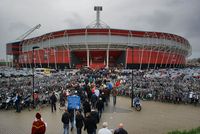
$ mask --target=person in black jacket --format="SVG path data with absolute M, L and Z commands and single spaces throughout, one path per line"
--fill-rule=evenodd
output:
M 99 122 L 99 116 L 98 112 L 94 109 L 92 109 L 90 115 L 91 113 L 91 115 L 95 120 L 97 125 Z
M 67 109 L 65 109 L 65 111 L 62 116 L 61 120 L 63 124 L 64 132 L 64 134 L 69 134 L 69 125 L 70 115 Z
M 128 133 L 123 127 L 123 123 L 120 123 L 118 128 L 114 131 L 114 134 L 128 134 Z
M 15 107 L 16 105 L 16 112 L 21 112 L 21 109 L 20 104 L 22 99 L 21 95 L 17 93 L 16 96 Z
M 100 97 L 98 101 L 97 102 L 96 106 L 98 111 L 99 118 L 101 118 L 101 115 L 103 111 L 104 107 L 104 103 L 101 97 Z
M 71 127 L 71 131 L 73 131 L 74 125 L 74 109 L 68 109 L 68 111 L 70 115 L 70 119 Z
M 84 119 L 82 114 L 78 111 L 76 111 L 76 122 L 77 134 L 81 134 L 82 132 L 82 128 L 84 123 Z
M 96 95 L 97 94 L 92 94 L 91 99 L 92 108 L 96 108 L 96 105 L 98 98 Z
M 97 128 L 96 124 L 96 120 L 92 117 L 90 113 L 86 113 L 85 123 L 84 130 L 88 129 L 87 130 L 87 133 L 90 134 L 96 134 L 96 130 Z
M 83 104 L 84 115 L 86 118 L 86 113 L 92 112 L 91 111 L 91 105 L 90 105 L 88 100 L 86 99 L 84 103 Z
M 57 99 L 55 95 L 55 92 L 53 92 L 50 98 L 51 104 L 51 109 L 53 113 L 53 108 L 56 112 L 56 105 Z

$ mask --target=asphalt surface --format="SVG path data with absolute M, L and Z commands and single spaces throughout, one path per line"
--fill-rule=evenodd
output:
M 150 101 L 142 101 L 142 110 L 139 112 L 131 108 L 130 105 L 131 103 L 129 98 L 125 97 L 117 97 L 117 105 L 113 108 L 112 101 L 112 96 L 109 105 L 105 109 L 100 122 L 98 125 L 99 130 L 102 126 L 102 122 L 107 121 L 111 130 L 117 128 L 118 124 L 122 122 L 124 124 L 124 128 L 128 131 L 129 134 L 165 134 L 170 131 L 175 130 L 182 130 L 194 128 L 200 126 L 200 106 L 195 107 L 191 105 L 179 105 Z M 45 107 L 39 110 L 31 110 L 33 111 L 24 110 L 20 113 L 17 113 L 13 110 L 7 110 L 9 111 L 1 110 L 0 113 L 0 134 L 30 134 L 31 132 L 32 123 L 34 119 L 36 112 L 40 112 L 44 120 L 47 124 L 47 129 L 46 134 L 62 134 L 63 130 L 61 120 L 61 118 L 63 111 L 58 109 L 56 112 L 52 113 L 50 107 Z M 76 134 L 76 130 L 74 129 L 70 134 Z M 86 131 L 83 131 L 83 134 L 86 134 Z

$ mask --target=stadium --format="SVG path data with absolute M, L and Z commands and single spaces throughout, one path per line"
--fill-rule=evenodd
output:
M 85 28 L 77 29 L 68 29 L 49 33 L 36 37 L 13 42 L 7 44 L 7 55 L 13 55 L 13 62 L 15 66 L 30 68 L 34 66 L 40 68 L 53 68 L 57 69 L 74 68 L 79 68 L 85 66 L 93 68 L 112 67 L 118 67 L 139 69 L 162 68 L 167 68 L 184 67 L 186 63 L 186 58 L 191 55 L 191 46 L 188 41 L 188 40 L 180 36 L 174 34 L 161 32 L 145 31 L 118 29 L 113 29 L 111 28 L 100 20 L 100 11 L 102 11 L 102 7 L 94 7 L 97 14 L 96 21 L 92 23 Z M 30 33 L 39 27 L 37 26 L 32 29 Z

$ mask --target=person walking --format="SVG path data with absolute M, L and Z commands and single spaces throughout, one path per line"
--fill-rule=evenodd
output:
M 100 97 L 98 101 L 97 102 L 96 106 L 98 111 L 99 118 L 101 118 L 102 113 L 104 109 L 104 103 L 101 97 Z
M 51 108 L 52 112 L 55 111 L 56 111 L 56 105 L 57 99 L 55 95 L 55 92 L 53 92 L 50 98 L 51 104 Z
M 37 118 L 33 121 L 31 134 L 45 134 L 46 130 L 46 125 L 44 121 L 42 120 L 41 115 L 40 113 L 36 113 L 35 117 Z
M 92 108 L 96 108 L 96 105 L 98 98 L 96 95 L 96 94 L 93 93 L 91 97 L 91 100 Z
M 102 94 L 105 98 L 105 101 L 107 107 L 108 105 L 109 100 L 110 94 L 109 96 L 110 92 L 109 89 L 107 87 L 102 90 Z
M 60 108 L 65 106 L 65 97 L 64 90 L 62 90 L 60 94 L 60 99 L 59 97 L 60 104 Z
M 128 133 L 123 127 L 123 123 L 120 123 L 118 127 L 114 132 L 114 134 L 128 134 Z
M 104 127 L 100 129 L 99 128 L 98 134 L 112 134 L 111 130 L 108 129 L 108 123 L 107 122 L 103 122 L 102 126 Z
M 74 109 L 68 109 L 69 115 L 70 115 L 70 119 L 71 129 L 70 129 L 72 132 L 75 124 L 74 113 Z
M 65 109 L 65 111 L 62 116 L 61 120 L 63 124 L 64 132 L 64 134 L 69 134 L 69 125 L 70 115 L 67 109 Z
M 86 113 L 92 112 L 91 111 L 91 106 L 88 100 L 86 99 L 83 104 L 84 116 L 85 117 L 86 117 Z
M 82 132 L 82 128 L 84 124 L 84 119 L 82 114 L 78 111 L 76 111 L 76 122 L 77 134 L 81 134 Z
M 102 109 L 104 112 L 104 103 L 106 103 L 106 98 L 104 93 L 102 89 L 102 93 L 101 91 L 99 98 L 101 98 L 103 102 L 103 109 Z
M 21 108 L 20 104 L 22 99 L 21 95 L 17 93 L 16 96 L 15 100 L 16 112 L 21 112 Z
M 96 123 L 97 124 L 98 124 L 100 119 L 99 120 L 99 115 L 97 111 L 95 110 L 97 109 L 92 109 L 90 115 L 95 119 Z
M 116 104 L 116 100 L 118 92 L 115 86 L 112 90 L 113 102 L 114 107 Z
M 96 124 L 96 120 L 92 117 L 90 113 L 86 113 L 85 123 L 84 130 L 88 129 L 87 130 L 87 133 L 90 134 L 96 134 L 96 130 L 97 128 Z

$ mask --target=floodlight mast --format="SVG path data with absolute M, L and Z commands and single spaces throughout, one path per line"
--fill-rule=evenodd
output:
M 100 15 L 100 11 L 104 10 L 103 9 L 102 6 L 95 6 L 94 9 L 95 12 L 96 10 L 96 20 L 87 26 L 86 28 L 95 28 L 99 29 L 104 28 L 110 28 L 107 24 L 102 21 L 101 22 Z
M 96 10 L 96 27 L 99 28 L 101 27 L 100 20 L 100 11 L 102 11 L 102 6 L 95 6 L 94 9 L 95 12 Z

